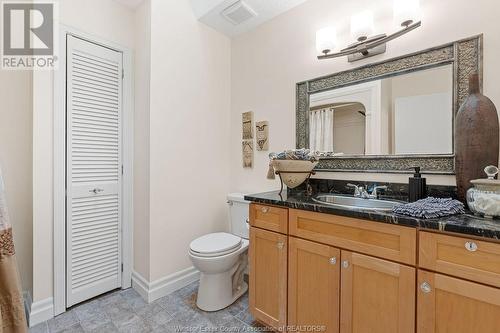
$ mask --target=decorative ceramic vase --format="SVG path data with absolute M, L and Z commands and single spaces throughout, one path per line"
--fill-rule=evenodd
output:
M 499 157 L 499 123 L 497 111 L 494 105 L 490 99 L 480 93 L 479 74 L 473 73 L 469 79 L 469 95 L 460 108 L 456 116 L 455 123 L 455 166 L 458 197 L 462 202 L 466 203 L 466 192 L 471 187 L 470 180 L 481 178 L 485 166 L 490 165 L 497 165 Z

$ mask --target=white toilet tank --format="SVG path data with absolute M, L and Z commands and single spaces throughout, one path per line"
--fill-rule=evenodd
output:
M 233 193 L 228 195 L 229 214 L 231 233 L 240 237 L 247 239 L 249 238 L 249 227 L 248 223 L 249 213 L 249 206 L 250 202 L 244 200 L 244 194 L 238 193 Z

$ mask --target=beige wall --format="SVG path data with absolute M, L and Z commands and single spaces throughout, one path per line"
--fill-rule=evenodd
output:
M 53 296 L 53 186 L 53 139 L 53 73 L 46 71 L 34 71 L 33 76 L 33 292 L 32 297 L 34 302 Z M 123 45 L 132 49 L 134 48 L 134 12 L 112 0 L 59 0 L 60 10 L 60 22 L 89 34 Z
M 12 71 L 0 70 L 0 100 L 2 104 L 0 108 L 0 165 L 4 181 L 7 201 L 13 232 L 18 264 L 24 290 L 32 291 L 32 182 L 32 132 L 31 83 L 32 76 L 30 71 Z
M 203 234 L 220 230 L 226 230 L 228 226 L 226 198 L 229 187 L 229 171 L 230 157 L 228 149 L 230 117 L 230 40 L 224 36 L 196 20 L 188 0 L 152 0 L 151 17 L 151 54 L 150 155 L 150 237 L 151 271 L 150 282 L 191 266 L 188 255 L 189 243 L 195 238 Z
M 150 232 L 150 226 L 149 222 L 150 214 L 150 135 L 149 131 L 150 117 L 150 82 L 151 64 L 150 60 L 151 54 L 151 4 L 150 0 L 145 0 L 136 11 L 135 16 L 135 38 L 136 42 L 135 63 L 135 101 L 134 124 L 134 270 L 149 281 L 150 275 L 150 246 L 149 242 Z
M 349 19 L 351 15 L 364 9 L 374 10 L 377 33 L 393 31 L 392 10 L 392 0 L 362 0 L 338 3 L 330 0 L 311 0 L 281 15 L 252 31 L 238 37 L 232 41 L 231 129 L 231 189 L 235 191 L 258 192 L 279 187 L 276 181 L 268 181 L 265 176 L 268 162 L 267 152 L 256 152 L 254 169 L 242 169 L 241 164 L 241 113 L 253 109 L 256 120 L 270 120 L 270 152 L 295 147 L 295 83 L 301 81 L 328 74 L 357 67 L 370 62 L 391 58 L 478 34 L 484 33 L 484 91 L 500 108 L 500 91 L 497 87 L 500 80 L 500 40 L 498 36 L 500 25 L 497 17 L 500 7 L 499 1 L 483 0 L 474 1 L 462 0 L 422 0 L 423 22 L 422 27 L 388 44 L 387 53 L 352 64 L 348 63 L 346 58 L 317 61 L 315 46 L 315 31 L 325 26 L 336 24 L 340 46 L 347 45 L 349 41 Z M 321 173 L 320 177 L 331 178 L 384 180 L 406 182 L 408 175 L 376 175 L 349 173 Z M 429 183 L 454 184 L 454 177 L 446 176 L 429 177 Z

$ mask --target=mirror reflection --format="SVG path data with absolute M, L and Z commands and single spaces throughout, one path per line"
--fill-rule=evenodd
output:
M 425 154 L 453 154 L 453 68 L 451 64 L 430 69 L 413 72 L 317 93 L 310 96 L 309 120 L 309 146 L 312 151 L 331 152 L 337 155 L 400 155 Z

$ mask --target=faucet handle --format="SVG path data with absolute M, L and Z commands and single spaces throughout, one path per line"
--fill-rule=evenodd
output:
M 354 196 L 360 196 L 362 191 L 364 190 L 363 186 L 356 185 L 351 183 L 348 183 L 347 186 L 348 187 L 354 188 Z

